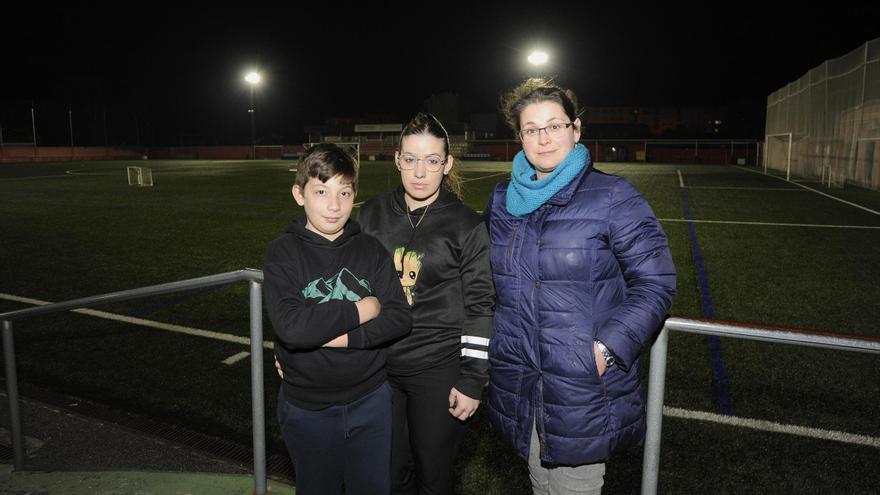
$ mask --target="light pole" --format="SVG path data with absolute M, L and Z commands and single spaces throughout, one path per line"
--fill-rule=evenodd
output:
M 74 150 L 73 126 L 72 121 L 72 108 L 69 104 L 69 119 L 70 139 L 71 159 L 73 159 L 75 151 Z
M 32 129 L 33 149 L 34 155 L 34 159 L 36 162 L 37 152 L 37 145 L 35 127 L 35 119 L 34 104 L 32 100 L 30 111 L 31 115 Z
M 549 61 L 549 56 L 546 52 L 539 50 L 534 50 L 528 55 L 527 59 L 529 63 L 533 65 L 536 69 L 536 75 L 541 77 L 541 66 L 545 65 Z
M 257 71 L 252 71 L 247 73 L 244 79 L 250 85 L 250 106 L 248 111 L 251 117 L 252 159 L 256 159 L 256 155 L 255 151 L 256 149 L 255 132 L 255 120 L 254 95 L 256 86 L 261 80 L 261 76 Z
M 104 138 L 104 142 L 105 152 L 108 145 L 107 129 L 106 122 L 106 107 L 103 107 L 102 110 L 103 126 Z

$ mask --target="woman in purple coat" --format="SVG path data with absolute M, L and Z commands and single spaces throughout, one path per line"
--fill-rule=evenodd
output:
M 579 143 L 581 124 L 575 95 L 548 80 L 532 78 L 503 96 L 502 107 L 509 125 L 521 140 L 523 149 L 513 160 L 511 179 L 497 185 L 486 211 L 490 233 L 492 270 L 497 295 L 493 337 L 489 349 L 490 370 L 489 415 L 493 427 L 512 444 L 519 455 L 528 461 L 534 494 L 601 493 L 606 461 L 613 452 L 640 444 L 645 436 L 645 409 L 639 377 L 639 354 L 659 329 L 675 293 L 675 270 L 664 232 L 646 201 L 627 180 L 594 170 L 588 150 Z

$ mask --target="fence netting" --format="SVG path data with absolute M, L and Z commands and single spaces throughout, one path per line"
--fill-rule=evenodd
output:
M 767 168 L 784 173 L 788 170 L 793 177 L 826 179 L 833 184 L 852 184 L 880 191 L 880 38 L 876 38 L 840 57 L 826 61 L 803 76 L 768 96 L 765 138 L 765 158 Z

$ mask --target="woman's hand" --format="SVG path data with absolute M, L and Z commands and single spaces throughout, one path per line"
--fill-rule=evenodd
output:
M 449 413 L 461 421 L 464 421 L 473 416 L 479 406 L 480 402 L 479 400 L 468 397 L 453 387 L 450 392 L 448 400 L 449 400 Z
M 598 343 L 594 342 L 594 356 L 599 376 L 603 376 L 607 368 L 606 366 L 604 357 L 598 347 Z
M 275 359 L 275 367 L 279 376 L 283 381 L 284 377 L 281 365 L 276 354 Z

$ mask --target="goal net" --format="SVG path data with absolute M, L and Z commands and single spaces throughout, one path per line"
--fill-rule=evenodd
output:
M 145 186 L 153 186 L 153 181 L 151 169 L 147 167 L 129 166 L 127 169 L 128 185 Z

